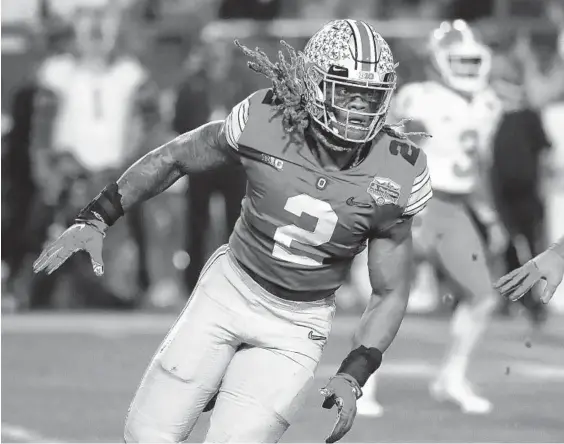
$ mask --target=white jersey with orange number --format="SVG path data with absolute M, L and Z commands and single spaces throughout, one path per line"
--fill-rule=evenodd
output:
M 497 126 L 502 109 L 500 101 L 492 90 L 487 89 L 477 94 L 470 100 L 453 90 L 437 82 L 429 81 L 408 84 L 401 89 L 394 100 L 394 116 L 398 118 L 408 118 L 421 124 L 432 137 L 423 140 L 420 144 L 427 155 L 428 165 L 433 181 L 433 189 L 451 193 L 464 194 L 472 192 L 478 180 L 477 167 L 478 156 L 488 155 L 491 138 Z

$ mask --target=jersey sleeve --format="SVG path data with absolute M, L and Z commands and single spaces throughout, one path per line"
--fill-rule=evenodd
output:
M 238 150 L 238 142 L 242 134 L 249 117 L 250 101 L 251 96 L 247 97 L 247 98 L 235 105 L 225 120 L 225 130 L 226 138 L 229 144 L 233 149 Z
M 423 171 L 419 174 L 415 178 L 407 204 L 402 215 L 404 217 L 412 217 L 424 209 L 433 195 L 431 183 L 431 179 L 428 167 L 425 160 Z

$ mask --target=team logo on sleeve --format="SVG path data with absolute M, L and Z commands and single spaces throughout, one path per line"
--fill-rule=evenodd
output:
M 377 205 L 396 204 L 399 202 L 401 186 L 390 179 L 387 178 L 375 177 L 370 184 L 367 191 L 375 201 Z
M 284 165 L 284 163 L 282 160 L 275 157 L 267 154 L 261 153 L 261 160 L 265 163 L 272 166 L 278 170 L 282 170 Z

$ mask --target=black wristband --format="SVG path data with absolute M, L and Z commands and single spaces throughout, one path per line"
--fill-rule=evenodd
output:
M 366 348 L 365 346 L 361 346 L 350 352 L 348 356 L 343 361 L 337 373 L 344 373 L 353 377 L 362 388 L 370 376 L 380 367 L 382 360 L 382 352 L 376 348 Z
M 125 214 L 121 204 L 121 196 L 118 191 L 118 187 L 116 183 L 111 183 L 104 188 L 88 205 L 81 210 L 77 216 L 76 221 L 100 220 L 109 226 L 113 225 L 119 218 Z

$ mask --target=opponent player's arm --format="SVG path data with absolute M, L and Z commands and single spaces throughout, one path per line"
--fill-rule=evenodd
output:
M 484 142 L 484 146 L 477 150 L 475 159 L 477 169 L 476 173 L 478 178 L 474 190 L 468 197 L 468 204 L 478 219 L 488 231 L 487 238 L 489 250 L 494 254 L 498 253 L 505 247 L 507 240 L 507 235 L 505 227 L 497 208 L 492 181 L 491 168 L 492 142 L 491 136 Z M 499 121 L 499 114 L 492 119 Z
M 546 250 L 519 268 L 510 272 L 502 277 L 494 284 L 494 288 L 499 291 L 501 295 L 512 301 L 518 300 L 537 283 L 541 280 L 545 280 L 546 284 L 540 300 L 544 303 L 548 303 L 556 292 L 556 290 L 561 284 L 564 277 L 564 237 L 553 244 Z

